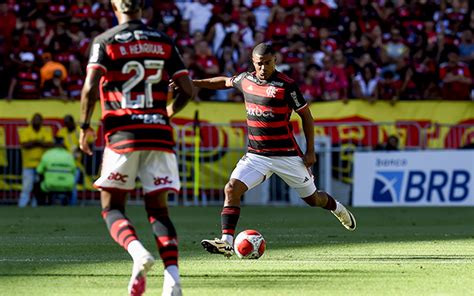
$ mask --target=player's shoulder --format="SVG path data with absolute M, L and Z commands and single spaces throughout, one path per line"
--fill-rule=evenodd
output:
M 121 24 L 109 29 L 95 37 L 94 42 L 126 43 L 135 40 L 148 40 L 159 41 L 165 43 L 174 44 L 173 40 L 169 36 L 164 33 L 142 23 L 139 24 L 135 23 L 131 24 L 125 23 L 127 24 Z
M 98 35 L 94 38 L 94 43 L 105 43 L 110 42 L 116 37 L 114 36 L 122 31 L 123 31 L 123 26 L 119 25 L 117 25 L 105 31 Z
M 244 71 L 246 72 L 241 72 L 236 74 L 231 78 L 234 83 L 235 83 L 239 82 L 245 78 L 251 77 L 252 76 L 250 72 Z
M 295 80 L 291 78 L 285 74 L 281 72 L 276 71 L 275 78 L 275 79 L 284 83 L 288 85 L 289 84 L 295 84 Z

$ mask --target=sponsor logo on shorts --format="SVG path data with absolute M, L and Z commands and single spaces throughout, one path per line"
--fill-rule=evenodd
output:
M 305 183 L 309 181 L 309 178 L 306 176 L 304 179 L 303 183 Z
M 128 175 L 124 175 L 117 172 L 111 172 L 107 179 L 113 181 L 117 181 L 122 183 L 126 183 L 127 181 Z
M 166 176 L 162 178 L 160 177 L 154 177 L 154 185 L 157 186 L 161 185 L 172 184 L 172 182 L 173 181 L 169 180 L 169 176 Z

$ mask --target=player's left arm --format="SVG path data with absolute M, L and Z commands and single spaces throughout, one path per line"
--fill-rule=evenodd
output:
M 311 111 L 307 105 L 304 108 L 297 112 L 300 117 L 301 117 L 302 121 L 303 131 L 305 136 L 306 142 L 306 150 L 305 154 L 303 158 L 304 163 L 307 167 L 311 167 L 316 161 L 316 157 L 314 145 L 314 120 Z
M 288 103 L 292 108 L 300 117 L 302 121 L 302 126 L 306 141 L 306 150 L 303 159 L 305 166 L 310 167 L 316 162 L 316 158 L 314 146 L 314 122 L 312 114 L 308 104 L 301 93 L 295 83 L 289 85 L 287 89 L 287 93 L 286 97 Z
M 83 88 L 81 94 L 81 98 L 80 107 L 81 105 L 80 117 L 81 127 L 79 139 L 79 145 L 81 150 L 88 155 L 93 155 L 89 145 L 88 140 L 90 137 L 95 139 L 96 135 L 94 130 L 90 126 L 92 116 L 96 103 L 99 99 L 99 86 L 100 80 L 103 75 L 103 70 L 91 67 L 87 70 L 87 74 Z

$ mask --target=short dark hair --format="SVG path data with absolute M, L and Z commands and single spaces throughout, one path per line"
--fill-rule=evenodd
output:
M 274 55 L 276 53 L 274 49 L 270 43 L 261 43 L 254 47 L 254 48 L 252 52 L 252 56 L 255 55 L 260 55 L 262 56 L 268 54 Z
M 118 11 L 125 14 L 129 14 L 134 13 L 142 9 L 143 5 L 143 0 L 111 0 L 111 1 L 115 6 Z

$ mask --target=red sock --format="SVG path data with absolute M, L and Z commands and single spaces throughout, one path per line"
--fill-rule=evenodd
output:
M 120 245 L 127 250 L 130 242 L 134 240 L 138 240 L 134 227 L 131 223 L 126 217 L 123 212 L 117 209 L 111 210 L 107 208 L 102 211 L 102 215 L 107 225 L 110 234 L 113 239 Z

